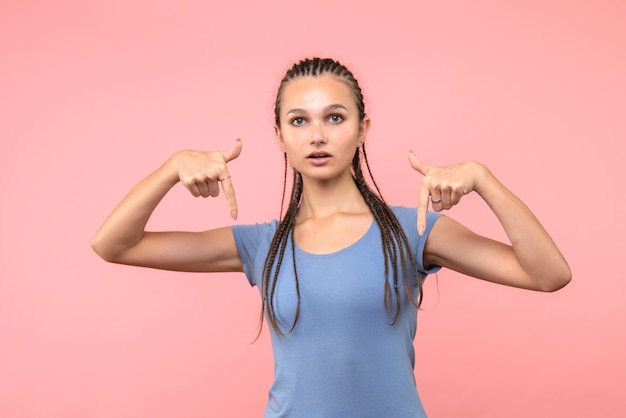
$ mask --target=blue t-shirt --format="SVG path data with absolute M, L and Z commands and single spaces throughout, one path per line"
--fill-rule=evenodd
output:
M 426 416 L 416 389 L 414 374 L 414 351 L 413 344 L 417 323 L 417 310 L 408 298 L 403 285 L 399 286 L 401 293 L 401 311 L 397 321 L 393 326 L 384 306 L 384 261 L 378 224 L 374 221 L 363 237 L 353 244 L 336 252 L 322 255 L 307 253 L 296 245 L 295 254 L 301 298 L 299 319 L 293 331 L 287 334 L 292 325 L 297 301 L 290 242 L 287 247 L 280 271 L 274 299 L 274 312 L 285 335 L 278 335 L 269 325 L 274 357 L 274 381 L 270 389 L 265 417 L 326 418 L 368 417 L 421 418 Z M 278 223 L 274 221 L 262 224 L 233 226 L 233 233 L 247 279 L 261 290 L 264 262 Z M 408 238 L 419 271 L 409 268 L 408 280 L 415 298 L 418 294 L 416 280 L 438 270 L 437 265 L 426 269 L 421 262 L 426 239 L 439 214 L 429 211 L 425 233 L 420 237 L 416 231 L 416 208 L 391 207 Z

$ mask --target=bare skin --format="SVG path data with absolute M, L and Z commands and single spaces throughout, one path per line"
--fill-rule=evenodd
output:
M 275 127 L 278 142 L 292 165 L 303 175 L 303 196 L 294 232 L 297 244 L 305 251 L 320 254 L 334 252 L 355 242 L 367 231 L 374 219 L 351 177 L 350 162 L 356 150 L 366 139 L 370 124 L 368 116 L 360 121 L 351 90 L 341 79 L 329 74 L 316 77 L 303 77 L 290 81 L 285 87 L 281 100 L 280 126 Z M 423 233 L 429 201 L 435 211 L 446 210 L 458 204 L 465 194 L 478 193 L 500 222 L 510 241 L 504 244 L 476 234 L 449 217 L 441 217 L 431 231 L 424 252 L 424 265 L 440 265 L 468 275 L 504 285 L 542 291 L 554 291 L 566 285 L 572 276 L 568 265 L 551 238 L 530 210 L 482 164 L 469 161 L 442 167 L 424 164 L 411 151 L 408 163 L 424 177 L 418 187 L 418 232 Z M 242 142 L 238 139 L 230 150 L 213 152 L 181 151 L 133 188 L 114 210 L 94 236 L 92 246 L 101 257 L 112 262 L 172 270 L 214 272 L 243 271 L 230 227 L 198 232 L 149 232 L 144 229 L 153 211 L 168 191 L 179 182 L 195 196 L 219 196 L 221 186 L 232 216 L 236 218 L 238 211 L 233 181 L 228 172 L 227 163 L 240 156 Z
M 238 209 L 231 177 L 221 182 L 219 178 L 225 178 L 229 176 L 226 163 L 239 156 L 242 148 L 241 141 L 237 140 L 230 150 L 221 152 L 182 151 L 175 154 L 164 164 L 134 187 L 112 212 L 92 239 L 92 248 L 104 259 L 111 262 L 169 270 L 210 272 L 231 271 L 243 271 L 230 227 L 221 228 L 202 232 L 145 232 L 145 227 L 153 211 L 168 191 L 180 181 L 194 196 L 218 196 L 220 182 L 231 213 L 235 218 Z

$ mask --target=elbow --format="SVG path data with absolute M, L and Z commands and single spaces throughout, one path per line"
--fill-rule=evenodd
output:
M 555 292 L 561 289 L 571 282 L 572 276 L 571 270 L 566 265 L 561 271 L 553 273 L 551 276 L 541 281 L 538 290 L 545 292 Z
M 113 263 L 117 263 L 117 258 L 114 253 L 114 252 L 109 249 L 96 234 L 90 241 L 90 245 L 93 251 L 101 258 L 105 261 Z

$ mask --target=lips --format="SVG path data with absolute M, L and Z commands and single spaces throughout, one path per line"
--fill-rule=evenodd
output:
M 314 159 L 318 159 L 331 157 L 331 154 L 321 151 L 317 151 L 308 155 L 307 158 Z
M 320 166 L 324 165 L 329 161 L 332 156 L 331 154 L 323 151 L 316 151 L 311 153 L 307 156 L 307 160 L 312 164 L 316 166 Z

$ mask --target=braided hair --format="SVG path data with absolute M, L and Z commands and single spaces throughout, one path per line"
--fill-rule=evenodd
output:
M 399 317 L 401 300 L 399 287 L 400 277 L 397 266 L 400 266 L 402 278 L 406 276 L 409 262 L 416 271 L 416 263 L 410 249 L 408 239 L 395 215 L 385 202 L 373 177 L 368 161 L 364 143 L 356 151 L 351 163 L 352 173 L 355 184 L 371 211 L 380 229 L 384 262 L 385 281 L 384 286 L 384 305 L 393 326 Z M 265 261 L 263 273 L 261 323 L 264 315 L 275 331 L 281 335 L 285 334 L 279 325 L 274 310 L 274 298 L 280 270 L 288 244 L 291 244 L 291 257 L 293 265 L 297 303 L 292 325 L 288 332 L 292 331 L 296 325 L 300 312 L 300 292 L 298 275 L 296 265 L 294 236 L 293 232 L 296 222 L 296 217 L 303 191 L 302 175 L 294 169 L 291 194 L 284 218 L 282 209 L 285 199 L 287 183 L 287 157 L 284 153 L 284 179 L 280 220 Z M 280 113 L 281 97 L 286 84 L 296 78 L 309 76 L 316 77 L 327 73 L 339 77 L 351 87 L 359 113 L 359 121 L 365 118 L 365 108 L 362 92 L 357 81 L 351 72 L 343 65 L 333 59 L 312 58 L 302 60 L 291 67 L 286 73 L 279 86 L 275 103 L 275 124 L 280 127 Z M 409 281 L 404 280 L 405 288 L 411 302 L 418 309 L 422 300 L 422 280 L 418 279 L 418 296 L 416 301 L 412 294 Z M 375 188 L 375 192 L 368 186 L 361 169 L 361 157 L 365 162 L 368 174 Z M 391 271 L 391 284 L 389 277 Z

